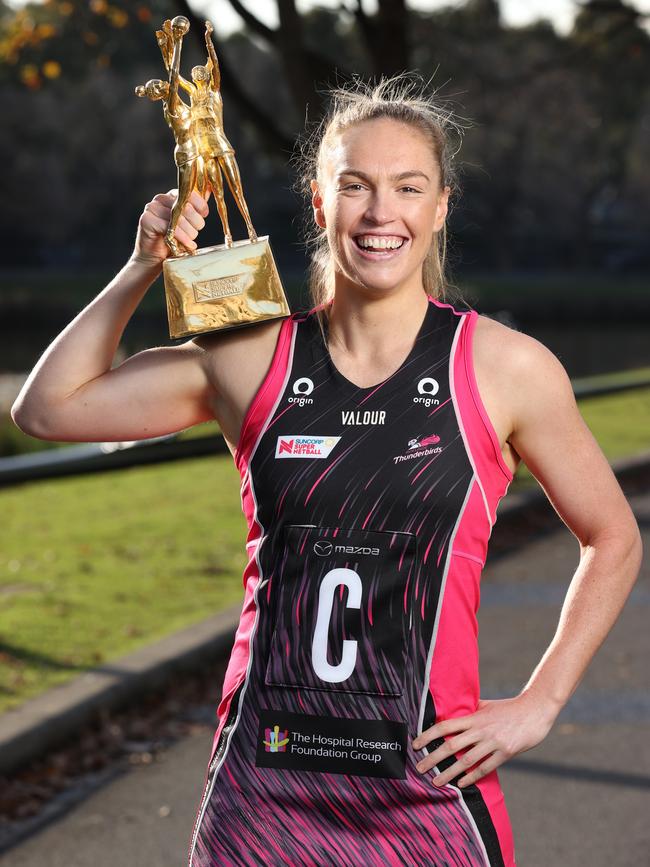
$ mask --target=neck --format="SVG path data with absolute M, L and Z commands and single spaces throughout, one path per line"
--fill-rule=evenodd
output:
M 404 346 L 411 346 L 421 325 L 429 303 L 427 295 L 421 285 L 415 288 L 380 296 L 364 296 L 356 289 L 351 291 L 342 286 L 337 287 L 332 302 L 327 306 L 328 342 L 347 354 L 360 359 L 381 355 Z

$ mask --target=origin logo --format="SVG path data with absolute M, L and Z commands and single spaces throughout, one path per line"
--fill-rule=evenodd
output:
M 440 404 L 440 401 L 434 397 L 439 392 L 439 383 L 434 378 L 428 377 L 421 378 L 417 384 L 417 388 L 419 396 L 413 398 L 413 402 L 421 404 L 427 407 Z
M 314 383 L 309 377 L 303 377 L 296 380 L 293 384 L 293 392 L 296 397 L 288 397 L 288 403 L 296 404 L 302 407 L 306 404 L 313 404 L 314 402 L 313 398 L 308 397 L 314 389 Z

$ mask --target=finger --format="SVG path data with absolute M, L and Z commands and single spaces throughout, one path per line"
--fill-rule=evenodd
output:
M 416 737 L 412 743 L 414 748 L 418 749 L 427 744 L 432 740 L 441 736 L 466 729 L 471 725 L 474 719 L 474 715 L 462 717 L 454 718 L 438 722 L 424 731 Z
M 196 238 L 198 234 L 198 230 L 186 216 L 183 213 L 178 220 L 177 227 L 181 229 L 186 235 L 192 239 Z
M 505 760 L 505 755 L 495 752 L 491 757 L 463 777 L 458 782 L 458 786 L 462 788 L 475 782 L 490 773 L 502 764 Z
M 190 223 L 192 227 L 198 231 L 204 228 L 205 224 L 205 220 L 203 217 L 192 205 L 188 204 L 183 210 L 183 217 Z
M 167 206 L 161 201 L 154 200 L 145 206 L 145 213 L 154 215 L 154 216 L 169 220 L 172 208 Z
M 193 190 L 190 199 L 190 203 L 198 213 L 205 217 L 209 212 L 209 207 L 207 203 L 207 198 L 211 194 L 208 188 L 206 198 L 205 195 L 201 195 L 198 191 Z
M 176 196 L 169 193 L 159 193 L 154 196 L 152 200 L 154 202 L 159 203 L 167 207 L 171 208 L 176 200 Z
M 455 757 L 457 753 L 465 749 L 476 742 L 480 739 L 480 734 L 476 729 L 471 729 L 439 744 L 436 749 L 432 751 L 419 761 L 416 767 L 420 772 L 425 772 L 438 765 L 447 758 Z
M 158 235 L 164 235 L 167 230 L 169 222 L 167 219 L 162 219 L 158 217 L 150 217 L 147 222 L 142 224 L 142 230 L 146 237 L 150 238 L 154 238 Z
M 194 250 L 197 249 L 197 245 L 195 241 L 178 225 L 174 233 L 174 237 L 185 247 L 190 250 Z
M 479 744 L 472 750 L 467 751 L 463 755 L 459 756 L 456 762 L 434 777 L 433 782 L 435 786 L 442 786 L 455 779 L 460 775 L 466 773 L 485 757 L 494 751 L 494 747 L 483 742 Z

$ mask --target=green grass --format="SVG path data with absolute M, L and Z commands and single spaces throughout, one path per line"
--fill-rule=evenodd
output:
M 26 434 L 16 427 L 9 415 L 0 417 L 0 457 L 5 457 L 64 447 L 72 444 L 38 439 Z
M 166 636 L 242 599 L 242 571 L 245 564 L 245 524 L 239 501 L 239 476 L 229 455 L 123 470 L 110 473 L 26 484 L 1 491 L 3 520 L 0 532 L 0 712 L 99 663 L 116 658 L 148 642 Z
M 110 473 L 34 482 L 0 491 L 3 520 L 0 530 L 0 713 L 98 664 L 115 659 L 139 647 L 206 618 L 219 609 L 243 600 L 242 573 L 245 563 L 246 528 L 239 499 L 239 477 L 229 454 L 120 470 Z M 650 449 L 650 388 L 580 401 L 581 411 L 608 458 L 614 459 Z M 216 423 L 206 423 L 182 434 L 195 437 L 217 431 Z M 513 483 L 513 490 L 536 483 L 523 467 Z
M 610 461 L 650 451 L 650 388 L 579 400 L 578 405 L 582 415 L 604 453 Z M 521 463 L 510 490 L 528 488 L 538 484 L 525 466 Z
M 573 389 L 578 389 L 597 386 L 598 387 L 645 383 L 646 385 L 650 377 L 650 366 L 606 373 L 572 379 Z
M 584 399 L 579 402 L 580 412 L 608 458 L 613 460 L 650 450 L 650 388 L 625 392 L 618 394 Z

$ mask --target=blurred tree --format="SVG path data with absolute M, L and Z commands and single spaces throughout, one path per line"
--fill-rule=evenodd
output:
M 411 68 L 434 81 L 442 108 L 454 109 L 461 124 L 467 126 L 461 157 L 463 197 L 452 210 L 451 227 L 466 264 L 509 269 L 525 264 L 566 265 L 596 261 L 594 244 L 603 232 L 631 235 L 646 217 L 638 215 L 640 189 L 647 189 L 649 169 L 643 155 L 650 94 L 648 40 L 638 13 L 624 2 L 599 0 L 582 3 L 572 34 L 560 37 L 547 20 L 516 29 L 503 24 L 497 0 L 475 0 L 430 11 L 408 9 L 404 0 L 383 0 L 369 16 L 359 0 L 344 0 L 338 9 L 315 8 L 299 15 L 294 0 L 278 0 L 279 28 L 269 28 L 252 13 L 253 5 L 229 0 L 247 27 L 227 38 L 216 31 L 228 132 L 235 145 L 251 206 L 290 241 L 295 210 L 286 182 L 286 161 L 308 110 L 311 121 L 321 117 L 323 88 L 355 74 L 365 77 Z M 193 24 L 183 64 L 203 60 L 203 23 L 186 0 L 51 0 L 12 11 L 0 0 L 0 83 L 5 111 L 0 156 L 15 169 L 0 176 L 0 195 L 13 206 L 0 217 L 0 229 L 14 238 L 9 255 L 17 262 L 67 257 L 71 262 L 119 258 L 129 243 L 141 204 L 156 190 L 174 185 L 171 143 L 155 105 L 144 105 L 133 96 L 134 85 L 164 72 L 153 32 L 164 18 L 185 13 Z
M 581 87 L 590 108 L 590 183 L 586 186 L 579 211 L 580 219 L 577 225 L 577 245 L 584 255 L 589 256 L 594 242 L 606 232 L 611 232 L 624 218 L 625 206 L 622 197 L 630 164 L 630 148 L 650 85 L 650 38 L 640 25 L 643 17 L 638 11 L 620 0 L 590 0 L 581 3 L 569 41 L 583 49 L 575 58 L 575 66 L 581 77 Z
M 69 80 L 87 77 L 90 69 L 132 65 L 138 59 L 155 58 L 158 50 L 156 44 L 151 45 L 152 18 L 173 10 L 173 4 L 159 0 L 131 2 L 127 0 L 54 0 L 45 0 L 41 3 L 30 3 L 1 19 L 0 48 L 0 80 L 22 82 L 26 87 L 35 90 L 63 76 Z

